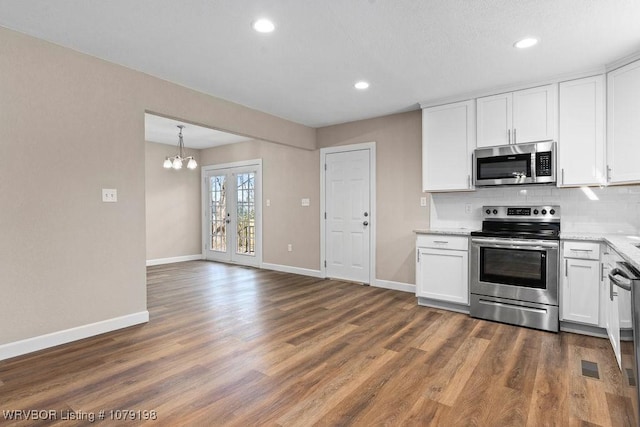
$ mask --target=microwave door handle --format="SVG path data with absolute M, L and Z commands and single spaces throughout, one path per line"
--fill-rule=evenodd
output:
M 532 181 L 535 182 L 537 181 L 536 170 L 536 154 L 537 153 L 533 152 L 531 154 L 531 173 Z

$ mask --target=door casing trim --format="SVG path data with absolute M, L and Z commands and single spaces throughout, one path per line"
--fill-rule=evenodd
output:
M 326 174 L 325 167 L 327 154 L 331 154 L 344 152 L 369 150 L 370 171 L 370 217 L 369 222 L 370 226 L 369 265 L 370 267 L 368 284 L 376 283 L 376 226 L 377 222 L 376 205 L 376 142 L 367 142 L 323 148 L 320 149 L 320 270 L 322 277 L 327 277 L 325 264 L 326 256 L 326 227 L 324 218 L 326 202 L 326 193 L 325 182 Z

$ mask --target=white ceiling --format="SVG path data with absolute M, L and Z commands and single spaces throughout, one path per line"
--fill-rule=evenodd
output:
M 158 143 L 173 145 L 177 147 L 179 130 L 177 125 L 183 125 L 183 141 L 185 147 L 197 149 L 201 149 L 251 140 L 252 138 L 236 135 L 192 124 L 180 121 L 146 113 L 145 116 L 145 140 Z
M 415 109 L 418 103 L 503 86 L 542 80 L 554 76 L 593 69 L 640 50 L 640 0 L 236 0 L 55 0 L 0 0 L 0 25 L 42 38 L 194 89 L 309 126 L 317 127 Z M 258 35 L 250 26 L 257 17 L 269 17 L 277 24 L 275 33 Z M 526 36 L 539 37 L 540 44 L 528 50 L 516 50 L 512 43 Z M 356 91 L 352 85 L 361 78 L 372 83 L 367 91 Z

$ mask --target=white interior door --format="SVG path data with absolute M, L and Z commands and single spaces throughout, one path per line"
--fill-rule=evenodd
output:
M 365 283 L 370 283 L 371 199 L 370 166 L 370 153 L 368 149 L 331 153 L 325 154 L 325 210 L 326 214 L 325 227 L 325 244 L 326 276 Z
M 245 265 L 259 266 L 261 262 L 261 165 L 230 167 L 203 167 L 204 185 L 203 199 L 204 203 L 203 236 L 205 257 L 210 260 L 237 263 Z

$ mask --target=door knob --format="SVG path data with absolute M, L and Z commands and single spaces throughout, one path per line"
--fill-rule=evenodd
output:
M 364 221 L 363 224 L 364 226 L 368 226 L 369 222 L 368 224 L 368 221 Z
M 367 217 L 368 217 L 368 212 L 364 212 L 364 216 Z
M 230 219 L 226 219 L 225 221 L 228 225 L 230 223 Z

